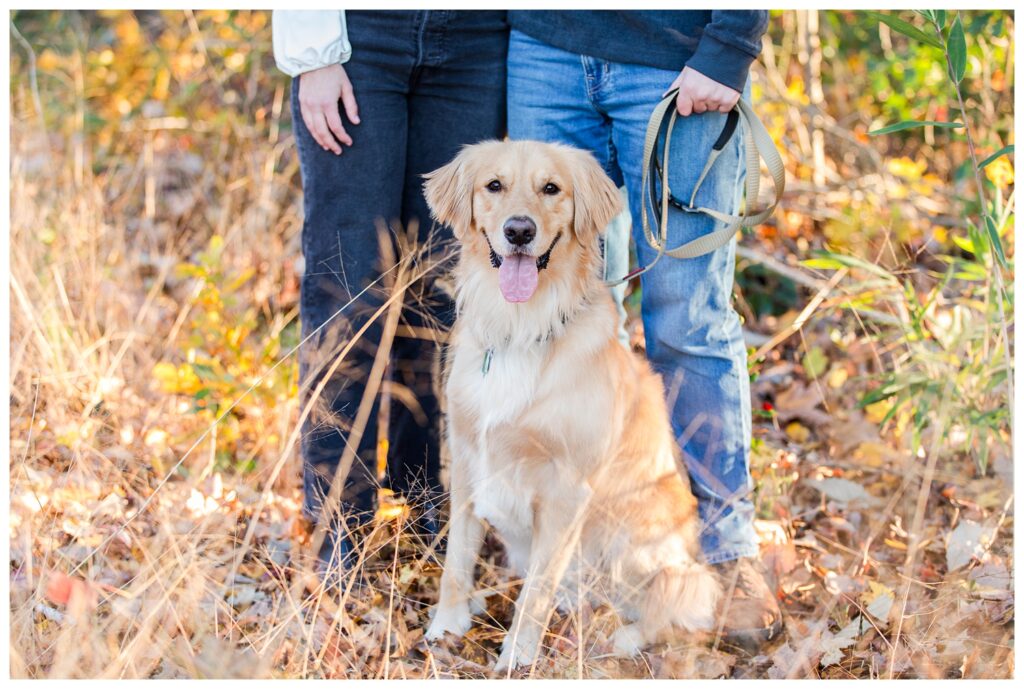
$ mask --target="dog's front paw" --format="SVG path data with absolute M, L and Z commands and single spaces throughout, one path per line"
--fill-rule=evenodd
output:
M 628 624 L 618 628 L 613 635 L 612 640 L 615 654 L 620 657 L 631 657 L 636 655 L 646 644 L 643 632 L 638 624 Z
M 487 590 L 479 590 L 470 595 L 469 602 L 469 609 L 473 615 L 481 615 L 487 611 Z
M 531 632 L 521 631 L 517 634 L 507 633 L 503 641 L 502 650 L 494 669 L 496 673 L 507 672 L 510 668 L 514 670 L 531 666 L 536 659 L 539 651 L 540 639 L 539 635 Z
M 462 637 L 471 626 L 472 620 L 469 605 L 465 603 L 460 606 L 438 606 L 435 610 L 433 618 L 425 634 L 426 640 L 435 641 L 443 638 L 446 632 L 451 633 L 458 637 Z

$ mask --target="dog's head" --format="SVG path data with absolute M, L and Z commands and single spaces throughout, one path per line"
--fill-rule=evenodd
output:
M 527 302 L 546 281 L 592 270 L 597 250 L 597 237 L 622 208 L 619 192 L 591 154 L 566 146 L 529 141 L 503 142 L 491 141 L 465 147 L 449 164 L 426 175 L 425 194 L 435 220 L 451 226 L 463 249 L 463 260 L 472 261 L 496 271 L 499 290 L 509 303 Z

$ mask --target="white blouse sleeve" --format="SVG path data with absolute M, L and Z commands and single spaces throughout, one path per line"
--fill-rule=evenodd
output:
M 280 70 L 292 77 L 332 64 L 342 64 L 349 60 L 352 50 L 348 38 L 345 11 L 274 10 L 272 14 L 272 34 L 275 62 Z

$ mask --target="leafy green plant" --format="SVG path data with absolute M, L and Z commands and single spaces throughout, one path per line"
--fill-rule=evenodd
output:
M 875 339 L 889 355 L 890 369 L 880 374 L 860 401 L 860 406 L 882 405 L 887 408 L 883 422 L 893 422 L 897 431 L 910 431 L 915 454 L 921 450 L 924 430 L 939 434 L 947 449 L 973 457 L 982 473 L 986 472 L 992 447 L 999 446 L 1008 451 L 1012 421 L 1012 348 L 1010 316 L 1013 310 L 1012 255 L 1003 244 L 1010 238 L 1014 219 L 1012 169 L 994 174 L 991 168 L 1013 152 L 1013 146 L 1004 146 L 980 162 L 975 132 L 962 86 L 969 67 L 967 36 L 959 12 L 920 11 L 926 23 L 924 29 L 888 13 L 868 13 L 891 28 L 940 52 L 961 121 L 905 120 L 873 130 L 871 135 L 880 136 L 932 126 L 963 133 L 969 156 L 965 163 L 973 180 L 977 197 L 960 199 L 963 233 L 952 233 L 949 250 L 935 254 L 936 266 L 923 280 L 850 255 L 828 251 L 803 264 L 815 269 L 850 269 L 859 279 L 851 284 L 845 306 L 853 308 L 869 306 L 896 317 L 876 332 Z

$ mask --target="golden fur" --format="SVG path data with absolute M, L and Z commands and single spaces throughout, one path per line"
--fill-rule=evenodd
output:
M 717 580 L 699 560 L 697 507 L 678 459 L 661 381 L 645 361 L 625 349 L 616 338 L 616 314 L 610 293 L 600 278 L 598 235 L 622 207 L 617 189 L 590 154 L 570 147 L 526 141 L 491 142 L 465 148 L 452 162 L 427 176 L 426 195 L 436 219 L 451 226 L 462 247 L 455 275 L 458 318 L 452 335 L 446 389 L 451 470 L 451 521 L 439 602 L 426 636 L 433 640 L 449 632 L 460 635 L 470 628 L 474 565 L 487 521 L 506 544 L 510 565 L 526 578 L 496 669 L 530 664 L 535 658 L 553 604 L 570 605 L 581 576 L 592 591 L 602 590 L 628 624 L 616 632 L 617 650 L 632 654 L 673 625 L 689 630 L 710 628 L 719 593 Z M 490 250 L 506 258 L 515 248 L 503 237 L 503 225 L 511 216 L 528 217 L 536 223 L 536 237 L 525 249 L 538 257 L 555 241 L 547 267 L 539 272 L 536 290 L 524 304 L 504 300 Z M 500 192 L 487 187 L 497 179 Z

